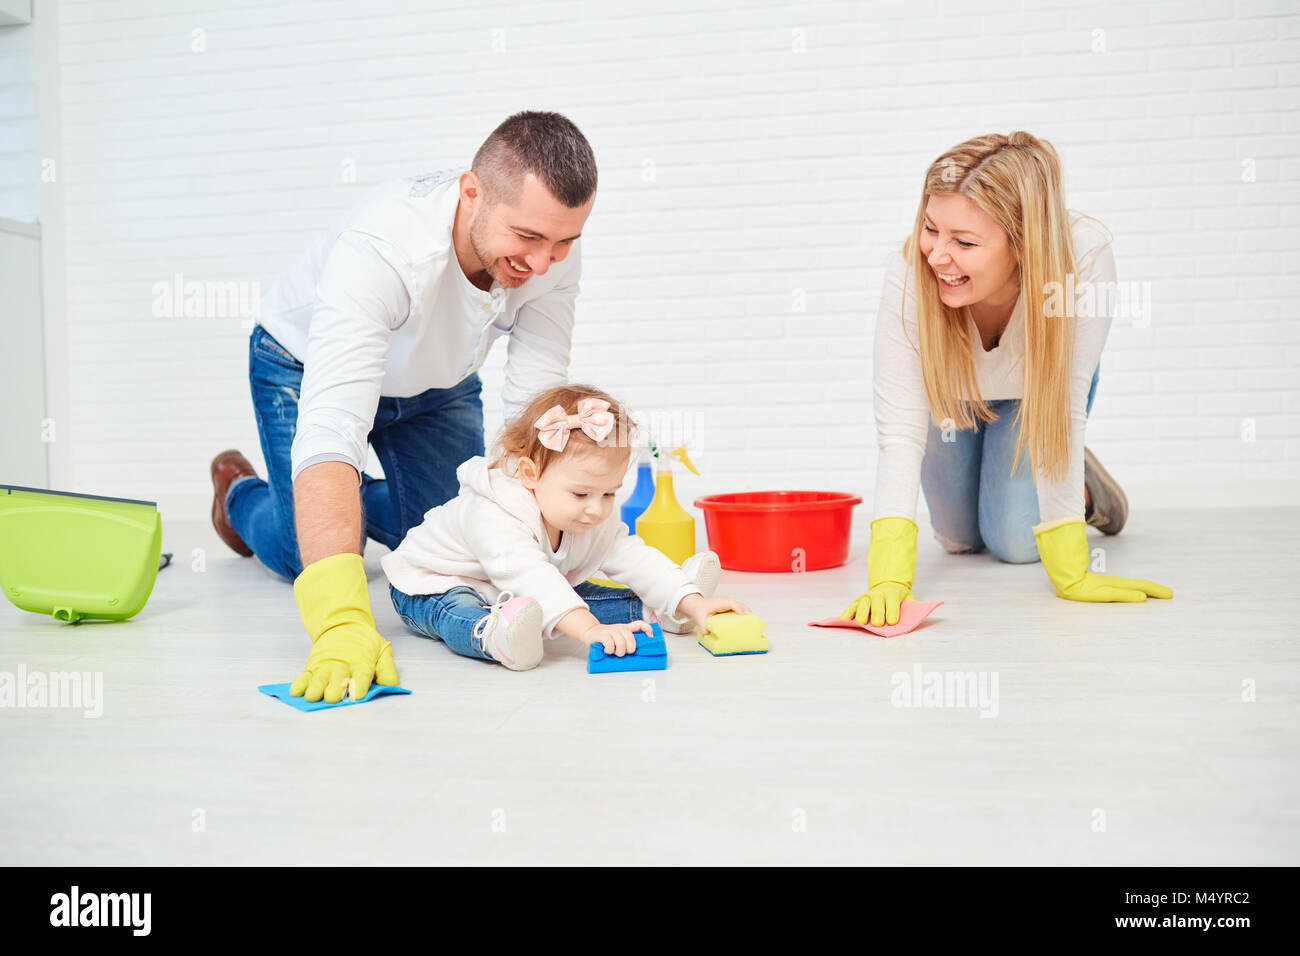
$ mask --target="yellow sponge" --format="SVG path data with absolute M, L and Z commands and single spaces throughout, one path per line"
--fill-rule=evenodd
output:
M 699 643 L 713 656 L 766 653 L 769 649 L 769 642 L 764 633 L 766 623 L 764 619 L 755 614 L 740 614 L 728 611 L 712 615 L 707 618 L 708 630 L 701 633 Z

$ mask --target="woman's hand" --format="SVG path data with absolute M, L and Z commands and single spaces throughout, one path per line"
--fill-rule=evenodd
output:
M 915 598 L 911 590 L 917 561 L 917 525 L 910 519 L 899 516 L 886 516 L 875 519 L 871 524 L 871 536 L 868 552 L 868 590 L 854 599 L 841 615 L 841 619 L 877 627 L 896 624 L 899 620 L 901 602 Z
M 853 620 L 862 625 L 881 626 L 895 624 L 899 621 L 901 602 L 914 598 L 909 587 L 900 583 L 887 581 L 870 587 L 868 591 L 855 598 L 840 616 L 842 620 Z
M 1068 518 L 1039 525 L 1034 530 L 1040 558 L 1058 597 L 1070 600 L 1088 602 L 1143 602 L 1148 597 L 1168 599 L 1174 595 L 1171 588 L 1143 579 L 1131 579 L 1091 572 L 1088 568 L 1090 553 L 1087 542 L 1085 521 L 1081 518 Z

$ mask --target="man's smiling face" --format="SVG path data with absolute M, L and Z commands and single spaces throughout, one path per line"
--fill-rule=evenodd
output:
M 544 275 L 552 263 L 563 261 L 579 236 L 594 204 L 594 195 L 581 206 L 572 208 L 564 205 L 531 173 L 523 175 L 517 196 L 492 203 L 485 195 L 479 178 L 472 171 L 461 174 L 461 198 L 457 219 L 464 211 L 469 215 L 467 237 L 475 262 L 466 273 L 473 281 L 475 273 L 485 273 L 505 288 L 519 287 L 534 275 Z

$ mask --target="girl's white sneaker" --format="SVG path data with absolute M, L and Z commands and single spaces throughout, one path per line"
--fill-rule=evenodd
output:
M 721 568 L 718 556 L 713 551 L 704 551 L 691 556 L 681 566 L 689 579 L 697 586 L 704 597 L 711 597 L 715 593 L 720 577 Z M 659 619 L 661 629 L 667 632 L 685 634 L 694 631 L 696 627 L 695 622 L 688 618 L 682 623 L 671 617 L 671 611 Z
M 509 669 L 519 671 L 535 668 L 543 657 L 542 612 L 537 601 L 529 597 L 516 597 L 509 591 L 503 591 L 489 609 L 489 613 L 474 625 L 473 638 L 485 652 Z

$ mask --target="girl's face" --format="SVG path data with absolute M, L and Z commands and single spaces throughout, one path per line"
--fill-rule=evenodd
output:
M 950 307 L 957 308 L 985 302 L 995 306 L 1013 305 L 1019 294 L 1019 269 L 1009 238 L 1000 225 L 965 195 L 932 195 L 925 206 L 925 216 L 919 241 L 920 249 L 936 276 L 941 300 Z
M 519 461 L 520 481 L 536 496 L 543 518 L 549 527 L 566 533 L 581 534 L 604 521 L 613 511 L 616 496 L 628 469 L 629 457 L 627 448 L 585 449 L 580 453 L 567 453 L 552 461 L 539 478 L 535 462 L 525 457 Z

